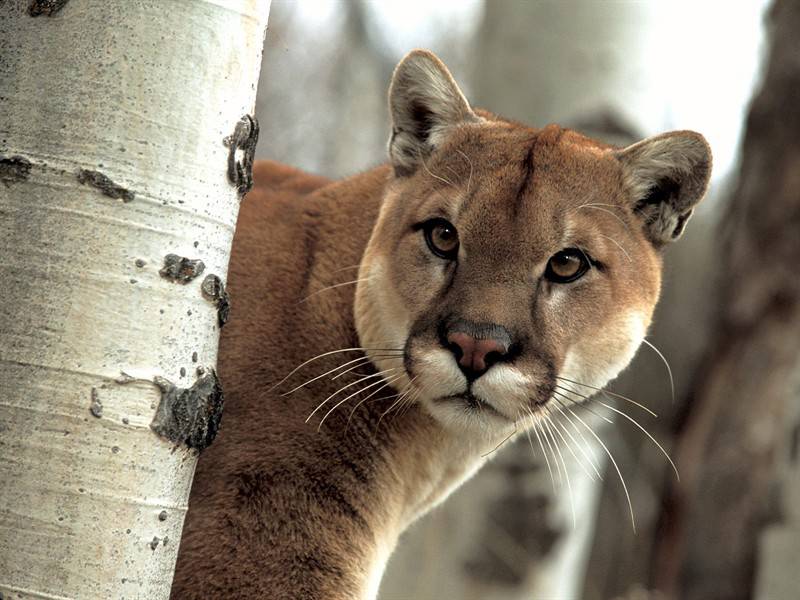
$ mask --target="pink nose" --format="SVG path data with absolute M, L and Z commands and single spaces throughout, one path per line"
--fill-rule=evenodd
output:
M 489 366 L 504 356 L 508 351 L 508 346 L 501 341 L 493 338 L 483 339 L 477 339 L 464 332 L 453 332 L 447 335 L 447 342 L 456 346 L 458 350 L 454 350 L 458 363 L 461 367 L 474 373 L 481 374 L 487 370 Z

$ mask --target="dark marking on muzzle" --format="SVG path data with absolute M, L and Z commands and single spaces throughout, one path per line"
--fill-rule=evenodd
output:
M 190 388 L 180 388 L 164 378 L 155 376 L 154 382 L 161 391 L 161 399 L 150 427 L 159 435 L 178 445 L 184 444 L 188 447 L 202 451 L 212 443 L 219 429 L 224 401 L 221 385 L 214 369 L 209 368 L 204 376 L 198 378 Z
M 513 215 L 516 219 L 520 211 L 520 208 L 533 186 L 534 168 L 533 164 L 537 138 L 534 138 L 521 164 L 521 180 L 513 202 Z

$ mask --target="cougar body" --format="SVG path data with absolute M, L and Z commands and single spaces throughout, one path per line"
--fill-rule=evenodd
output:
M 267 161 L 255 164 L 255 187 L 243 201 L 233 247 L 228 283 L 233 313 L 221 336 L 219 370 L 227 401 L 220 435 L 199 460 L 178 559 L 172 598 L 368 599 L 376 596 L 382 570 L 401 532 L 464 481 L 505 441 L 531 428 L 559 444 L 558 423 L 627 365 L 646 333 L 660 289 L 661 246 L 678 237 L 707 184 L 711 161 L 706 141 L 694 132 L 673 132 L 619 150 L 556 126 L 535 129 L 471 108 L 442 63 L 430 53 L 415 50 L 398 65 L 389 95 L 393 121 L 389 163 L 341 181 L 331 181 Z

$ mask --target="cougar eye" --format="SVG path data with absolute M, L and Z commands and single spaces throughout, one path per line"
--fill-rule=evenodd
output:
M 454 225 L 442 218 L 436 218 L 428 221 L 423 224 L 423 228 L 426 242 L 431 251 L 435 255 L 448 260 L 455 260 L 459 249 L 459 240 L 458 233 Z
M 584 252 L 576 248 L 568 248 L 557 253 L 550 258 L 547 265 L 545 273 L 545 277 L 551 281 L 558 283 L 567 283 L 576 280 L 585 274 L 589 267 L 589 262 Z

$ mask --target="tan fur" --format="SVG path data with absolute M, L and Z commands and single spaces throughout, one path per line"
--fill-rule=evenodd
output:
M 628 363 L 645 333 L 659 293 L 661 260 L 657 249 L 673 206 L 682 216 L 702 197 L 711 159 L 707 151 L 686 158 L 681 146 L 697 149 L 698 134 L 673 133 L 678 145 L 645 142 L 629 151 L 615 149 L 554 125 L 538 130 L 470 109 L 444 66 L 431 54 L 417 51 L 400 64 L 393 88 L 392 163 L 335 183 L 273 163 L 256 164 L 256 187 L 244 201 L 235 238 L 228 284 L 234 310 L 221 339 L 219 368 L 227 399 L 220 437 L 200 458 L 180 550 L 172 598 L 301 598 L 318 599 L 373 598 L 383 566 L 403 529 L 468 478 L 507 435 L 531 425 L 530 412 L 555 409 L 553 391 L 560 375 L 601 388 Z M 514 359 L 491 367 L 471 388 L 482 403 L 471 406 L 452 398 L 466 389 L 466 382 L 439 331 L 455 318 L 504 326 L 515 342 Z M 366 375 L 388 368 L 394 390 L 413 390 L 402 410 L 389 411 L 396 399 L 369 400 L 350 413 L 363 396 L 356 395 L 318 425 L 331 403 L 306 420 L 325 398 L 356 379 L 353 373 L 334 380 L 324 376 L 286 396 L 296 385 L 363 355 L 358 352 L 332 354 L 311 362 L 276 389 L 272 388 L 297 366 L 322 352 L 364 346 L 371 360 L 355 370 Z M 571 246 L 585 248 L 602 265 L 571 284 L 554 284 L 541 277 L 552 254 Z M 447 218 L 458 230 L 462 247 L 456 264 L 433 256 L 415 225 L 433 217 Z M 345 390 L 335 401 L 381 379 L 377 377 Z M 652 193 L 666 177 L 671 182 L 665 195 Z M 398 348 L 403 354 L 387 356 L 385 348 Z M 359 278 L 358 284 L 326 288 Z

